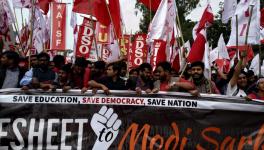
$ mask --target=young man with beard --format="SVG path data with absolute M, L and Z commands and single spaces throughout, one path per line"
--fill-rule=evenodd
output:
M 105 94 L 110 94 L 110 90 L 127 90 L 127 88 L 125 82 L 126 81 L 121 78 L 120 77 L 120 71 L 121 71 L 119 66 L 118 63 L 114 62 L 116 63 L 111 63 L 107 65 L 106 76 L 101 78 L 101 79 L 97 81 L 93 80 L 89 81 L 89 86 L 91 86 L 93 88 L 101 89 L 103 90 Z
M 190 82 L 182 78 L 174 77 L 171 76 L 171 64 L 168 62 L 162 62 L 157 65 L 157 72 L 159 73 L 160 79 L 154 82 L 154 88 L 152 91 L 152 93 L 155 93 L 159 91 L 166 91 L 183 92 L 187 92 L 191 93 L 193 92 L 190 92 L 195 90 L 195 86 Z
M 105 69 L 106 63 L 103 61 L 97 61 L 95 62 L 94 62 L 93 66 L 89 68 L 87 67 L 86 66 L 84 77 L 84 86 L 81 90 L 81 93 L 84 93 L 90 88 L 88 84 L 90 80 L 93 80 L 97 82 L 104 76 L 105 76 Z
M 151 78 L 152 72 L 152 66 L 148 63 L 144 63 L 140 65 L 138 69 L 139 71 L 139 76 L 136 81 L 136 87 L 135 89 L 138 94 L 141 94 L 142 90 L 146 92 L 147 93 L 151 93 L 152 89 L 154 88 L 153 81 Z
M 50 57 L 47 53 L 41 52 L 43 53 L 38 54 L 37 59 L 38 57 L 39 66 L 38 68 L 34 68 L 33 70 L 32 87 L 35 88 L 40 88 L 46 91 L 47 90 L 54 89 L 53 83 L 56 82 L 56 73 L 49 68 Z
M 209 80 L 205 78 L 204 73 L 204 63 L 200 61 L 196 61 L 198 62 L 193 62 L 191 65 L 192 74 L 192 78 L 191 81 L 195 84 L 196 88 L 197 89 L 199 93 L 218 94 L 220 94 L 220 93 L 216 86 L 214 82 Z

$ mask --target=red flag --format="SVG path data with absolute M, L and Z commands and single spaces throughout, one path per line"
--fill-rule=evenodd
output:
M 264 8 L 262 8 L 261 13 L 261 26 L 264 27 Z
M 92 7 L 94 6 L 94 0 L 74 0 L 73 7 L 72 11 L 78 13 L 86 14 L 91 15 L 93 15 L 93 11 Z
M 144 34 L 137 34 L 136 36 L 135 34 L 135 39 L 132 46 L 131 52 L 128 54 L 130 55 L 129 62 L 129 68 L 135 68 L 142 64 L 144 62 L 146 62 L 147 56 L 147 52 L 146 37 L 148 35 Z
M 244 46 L 238 46 L 239 54 L 242 54 L 240 53 L 246 50 L 247 52 L 247 61 L 249 61 L 253 59 L 254 57 L 254 53 L 252 48 L 249 44 L 248 46 L 242 45 Z M 231 47 L 227 47 L 229 53 L 230 59 L 233 58 L 236 53 L 237 49 L 236 46 L 229 46 Z
M 100 23 L 106 26 L 109 26 L 111 22 L 111 20 L 109 14 L 111 14 L 111 16 L 113 23 L 114 27 L 114 31 L 115 31 L 117 36 L 119 37 L 121 34 L 121 22 L 120 7 L 119 0 L 109 0 L 108 9 L 109 7 L 109 11 L 108 13 L 107 5 L 105 1 L 106 0 L 95 0 L 94 5 L 94 9 L 93 7 L 94 13 L 94 15 Z
M 52 27 L 51 44 L 51 49 L 56 50 L 64 50 L 66 45 L 66 4 L 64 3 L 51 3 L 52 11 L 52 18 L 51 16 L 52 22 Z
M 213 16 L 211 5 L 210 7 L 209 3 L 205 10 L 203 14 L 201 19 L 200 19 L 198 27 L 196 31 L 196 35 L 197 34 L 203 29 L 204 29 L 212 24 L 214 20 L 214 14 Z
M 139 2 L 143 3 L 145 6 L 153 11 L 156 11 L 158 8 L 161 1 L 162 0 L 139 0 Z
M 90 52 L 92 46 L 92 42 L 94 37 L 94 30 L 95 22 L 87 18 L 84 18 L 84 20 L 82 26 L 80 26 L 80 29 L 78 35 L 78 41 L 76 47 L 76 56 L 78 57 L 82 57 L 89 58 Z
M 192 46 L 188 56 L 187 58 L 188 62 L 192 63 L 193 62 L 198 61 L 202 61 L 203 59 L 205 47 L 206 39 L 206 33 L 204 29 L 199 32 L 201 33 L 198 33 L 196 38 Z
M 105 26 L 98 22 L 97 21 L 96 28 L 96 39 L 99 44 L 110 44 L 111 42 L 111 29 L 110 27 L 112 26 Z
M 151 66 L 152 64 L 153 70 L 155 70 L 157 63 L 158 65 L 161 61 L 162 62 L 166 61 L 166 41 L 160 40 L 154 40 L 153 45 L 153 47 L 151 51 L 152 51 L 150 62 Z
M 46 15 L 48 13 L 49 9 L 49 3 L 50 3 L 54 0 L 38 0 L 38 3 L 37 4 L 44 13 Z

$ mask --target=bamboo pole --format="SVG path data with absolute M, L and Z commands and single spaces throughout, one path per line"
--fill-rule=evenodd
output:
M 16 15 L 15 8 L 13 7 L 15 19 L 14 27 L 16 32 L 15 32 L 18 38 L 18 42 L 20 42 L 18 44 L 24 53 L 24 51 L 23 46 L 21 42 L 20 35 L 19 37 L 18 25 L 18 21 Z
M 261 57 L 262 58 L 261 45 L 260 43 L 259 48 L 259 74 L 258 75 L 260 79 L 261 75 L 261 71 L 262 61 Z
M 29 49 L 29 59 L 28 57 L 29 61 L 29 69 L 31 65 L 30 58 L 31 60 L 31 50 L 33 46 L 33 37 L 34 27 L 35 13 L 35 9 L 34 4 L 35 6 L 35 0 L 31 0 L 32 4 L 31 15 L 31 27 L 30 38 L 30 42 L 29 46 L 30 44 Z
M 239 52 L 238 47 L 238 15 L 236 15 L 236 57 L 239 58 L 238 53 Z
M 254 5 L 250 5 L 250 14 L 247 28 L 246 32 L 245 45 L 249 44 L 248 43 L 248 38 L 249 30 L 251 22 L 253 10 Z
M 116 37 L 117 42 L 119 50 L 120 50 L 120 47 L 117 34 L 115 28 L 115 27 L 111 14 L 107 3 L 106 0 L 104 0 L 107 10 L 108 14 L 113 25 L 114 36 Z M 122 31 L 121 29 L 121 33 L 122 35 Z

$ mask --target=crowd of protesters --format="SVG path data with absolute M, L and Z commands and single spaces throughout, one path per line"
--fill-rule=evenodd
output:
M 235 64 L 228 73 L 219 71 L 217 68 L 212 68 L 211 81 L 204 76 L 205 67 L 203 62 L 198 61 L 187 65 L 185 72 L 176 74 L 169 62 L 162 62 L 158 63 L 154 71 L 152 67 L 149 63 L 143 63 L 137 68 L 132 69 L 128 72 L 128 67 L 125 59 L 116 62 L 106 63 L 103 61 L 90 62 L 84 58 L 76 58 L 75 63 L 65 63 L 65 57 L 60 55 L 56 55 L 51 62 L 49 54 L 43 52 L 37 55 L 31 55 L 29 59 L 21 59 L 17 53 L 13 51 L 5 51 L 1 56 L 0 79 L 0 85 L 1 89 L 8 88 L 20 88 L 25 91 L 32 89 L 41 89 L 47 91 L 56 91 L 56 89 L 61 89 L 66 92 L 72 89 L 80 89 L 83 94 L 89 90 L 95 92 L 98 90 L 103 90 L 105 94 L 110 94 L 112 90 L 131 90 L 136 91 L 137 94 L 146 93 L 157 93 L 161 91 L 187 92 L 194 96 L 198 96 L 202 93 L 213 94 L 219 94 L 231 96 L 244 97 L 247 99 L 259 99 L 264 100 L 264 78 L 259 78 L 255 76 L 253 71 L 249 70 L 245 73 L 244 69 L 247 65 L 245 59 L 246 54 L 242 54 L 241 58 Z

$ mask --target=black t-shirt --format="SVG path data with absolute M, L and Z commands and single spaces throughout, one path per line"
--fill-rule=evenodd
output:
M 51 85 L 54 81 L 56 77 L 56 76 L 55 72 L 50 69 L 44 70 L 43 70 L 40 68 L 34 68 L 33 71 L 33 77 L 37 78 L 39 82 L 50 83 Z
M 100 83 L 104 85 L 110 90 L 127 90 L 126 81 L 122 79 L 119 77 L 118 77 L 116 82 L 113 81 L 112 78 L 108 77 L 105 77 L 101 78 L 99 81 L 98 79 L 98 83 Z

